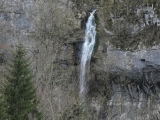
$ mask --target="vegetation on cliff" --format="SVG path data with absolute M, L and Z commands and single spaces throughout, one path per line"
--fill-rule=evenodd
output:
M 110 119 L 118 117 L 120 118 L 122 108 L 124 107 L 125 100 L 119 100 L 114 104 L 118 105 L 117 112 L 110 112 L 117 110 L 111 109 L 116 106 L 110 106 L 109 103 L 117 89 L 124 88 L 124 93 L 136 89 L 139 96 L 143 93 L 142 86 L 142 82 L 139 87 L 135 82 L 130 81 L 126 76 L 126 71 L 114 74 L 106 71 L 115 66 L 114 61 L 113 56 L 107 56 L 108 40 L 115 47 L 119 48 L 122 50 L 128 50 L 133 51 L 138 48 L 139 44 L 150 46 L 159 44 L 159 27 L 155 25 L 147 25 L 143 31 L 139 31 L 135 34 L 131 34 L 126 25 L 135 25 L 139 23 L 139 18 L 135 11 L 137 8 L 146 7 L 152 7 L 152 3 L 156 15 L 159 17 L 160 12 L 158 8 L 159 4 L 159 0 L 46 0 L 40 0 L 29 3 L 25 1 L 18 1 L 12 4 L 5 0 L 1 0 L 4 2 L 0 2 L 0 9 L 4 9 L 0 13 L 2 13 L 2 22 L 0 23 L 2 32 L 0 32 L 1 39 L 0 49 L 2 50 L 0 54 L 0 82 L 3 82 L 2 72 L 7 65 L 10 58 L 12 58 L 12 55 L 6 48 L 14 49 L 14 42 L 5 48 L 4 44 L 7 44 L 6 40 L 10 41 L 10 40 L 14 41 L 17 36 L 20 39 L 27 35 L 26 39 L 22 42 L 27 49 L 28 54 L 31 58 L 31 66 L 34 74 L 33 78 L 37 91 L 37 97 L 40 98 L 40 107 L 43 111 L 44 115 L 42 119 L 47 120 L 66 120 L 64 119 L 71 120 L 72 119 L 77 120 L 102 119 L 107 117 Z M 83 42 L 84 31 L 87 18 L 91 10 L 97 8 L 98 8 L 96 12 L 97 34 L 97 42 L 94 56 L 91 61 L 91 73 L 87 83 L 89 88 L 88 96 L 88 109 L 84 111 L 84 106 L 81 102 L 78 95 L 79 89 L 78 85 L 79 83 L 79 61 L 81 45 Z M 0 116 L 6 117 L 5 110 L 6 103 L 4 103 L 0 93 L 0 103 L 1 109 Z M 21 27 L 25 22 L 21 19 L 19 20 L 23 16 L 27 16 L 27 20 L 29 20 L 32 30 L 28 29 L 28 26 L 24 26 L 27 30 Z M 20 20 L 22 24 L 17 23 L 20 27 L 17 27 L 14 22 Z M 145 11 L 140 14 L 140 18 L 144 18 Z M 129 107 L 127 113 L 131 112 L 131 107 Z M 139 114 L 147 115 L 147 112 L 143 114 L 142 110 Z M 148 82 L 147 85 L 142 79 L 144 86 L 148 86 Z M 113 65 L 111 67 L 107 65 L 109 62 Z M 132 91 L 128 93 L 133 98 Z M 26 6 L 28 6 L 29 10 L 25 11 Z M 8 9 L 4 8 L 8 5 Z M 21 32 L 17 32 L 20 28 Z M 119 59 L 123 59 L 122 55 Z M 118 69 L 119 71 L 123 71 L 122 69 Z M 117 87 L 113 87 L 116 83 Z M 6 4 L 1 4 L 6 2 Z M 121 75 L 116 74 L 123 74 Z
M 107 0 L 95 0 L 91 1 L 87 0 L 82 0 L 84 1 L 73 1 L 78 5 L 82 7 L 78 8 L 83 11 L 84 10 L 86 5 L 90 6 L 90 9 L 97 8 L 98 8 L 97 13 L 97 23 L 98 25 L 97 32 L 102 35 L 107 31 L 112 36 L 110 39 L 111 44 L 115 46 L 117 48 L 119 48 L 123 50 L 129 50 L 133 51 L 139 48 L 137 47 L 143 44 L 143 45 L 149 47 L 159 44 L 159 27 L 160 20 L 157 19 L 160 17 L 160 12 L 159 8 L 160 4 L 159 0 Z M 100 41 L 104 41 L 103 38 L 105 36 L 100 36 Z M 149 32 L 151 34 L 146 34 Z M 153 36 L 158 36 L 156 37 Z
M 29 66 L 29 60 L 30 59 L 26 58 L 26 53 L 22 45 L 19 45 L 13 55 L 13 58 L 11 62 L 6 75 L 5 76 L 6 79 L 5 82 L 4 86 L 2 86 L 1 94 L 2 96 L 1 97 L 2 103 L 0 107 L 1 107 L 0 114 L 2 115 L 0 119 L 6 120 L 4 119 L 18 120 L 22 120 L 35 119 L 40 120 L 41 118 L 41 113 L 38 112 L 37 108 L 38 103 L 36 95 L 36 90 L 34 84 L 32 80 L 32 72 Z

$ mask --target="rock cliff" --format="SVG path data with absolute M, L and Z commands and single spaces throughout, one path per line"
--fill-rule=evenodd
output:
M 3 67 L 11 56 L 10 49 L 13 49 L 17 42 L 21 41 L 27 49 L 32 59 L 33 72 L 35 73 L 35 82 L 38 87 L 38 93 L 42 100 L 44 110 L 49 119 L 67 118 L 76 119 L 84 118 L 78 114 L 83 112 L 82 108 L 77 105 L 79 101 L 77 97 L 78 90 L 79 62 L 81 54 L 81 47 L 83 43 L 85 24 L 91 10 L 97 8 L 96 14 L 97 32 L 97 41 L 91 62 L 90 71 L 90 76 L 87 83 L 89 89 L 88 93 L 89 109 L 92 117 L 86 119 L 119 120 L 156 120 L 160 119 L 160 49 L 159 40 L 160 42 L 160 12 L 159 8 L 160 4 L 157 0 L 134 1 L 129 0 L 125 1 L 126 0 L 99 0 L 101 1 L 93 0 L 66 0 L 54 1 L 50 0 L 46 1 L 40 0 L 39 1 L 33 0 L 1 0 L 0 5 L 0 37 L 0 63 L 1 71 L 4 71 Z M 49 108 L 44 107 L 49 105 Z M 54 110 L 55 107 L 58 111 Z M 75 110 L 77 114 L 75 116 Z M 58 115 L 53 115 L 55 113 Z

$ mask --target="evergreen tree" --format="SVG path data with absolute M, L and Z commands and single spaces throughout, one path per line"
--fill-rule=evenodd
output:
M 11 61 L 10 67 L 8 70 L 8 75 L 5 75 L 6 80 L 6 84 L 4 87 L 4 102 L 6 102 L 7 106 L 6 115 L 7 113 L 8 119 L 6 120 L 26 120 L 33 119 L 34 118 L 38 120 L 41 119 L 41 115 L 37 110 L 37 106 L 38 102 L 36 98 L 36 90 L 32 81 L 32 74 L 31 70 L 29 66 L 29 60 L 30 59 L 26 58 L 26 52 L 22 45 L 20 43 L 17 47 L 16 51 L 13 54 L 13 58 Z
M 2 94 L 0 94 L 0 120 L 6 120 L 7 119 L 6 108 L 7 108 L 6 103 L 3 97 L 2 98 Z

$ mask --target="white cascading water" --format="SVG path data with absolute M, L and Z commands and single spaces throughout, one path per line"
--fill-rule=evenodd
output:
M 86 24 L 86 28 L 85 33 L 84 42 L 82 48 L 81 64 L 80 67 L 80 90 L 79 94 L 82 101 L 84 101 L 86 92 L 86 68 L 87 64 L 89 67 L 91 57 L 93 50 L 95 42 L 96 34 L 96 26 L 94 14 L 96 10 L 95 10 L 91 13 L 90 14 L 90 15 Z

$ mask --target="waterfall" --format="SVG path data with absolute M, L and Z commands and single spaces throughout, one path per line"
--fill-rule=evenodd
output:
M 93 50 L 95 42 L 96 34 L 96 26 L 94 14 L 96 10 L 95 10 L 91 13 L 90 14 L 90 15 L 86 24 L 86 28 L 85 33 L 84 42 L 82 48 L 81 64 L 80 65 L 80 90 L 79 94 L 82 101 L 86 100 L 85 99 L 85 95 L 87 91 L 86 88 L 86 71 L 87 65 L 89 68 L 90 62 L 90 61 Z

